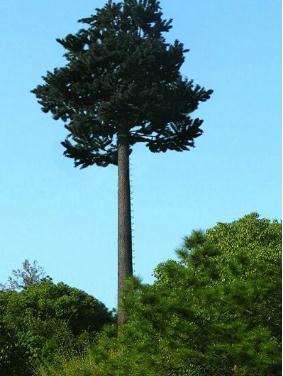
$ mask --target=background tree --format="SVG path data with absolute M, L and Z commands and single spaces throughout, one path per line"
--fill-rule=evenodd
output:
M 15 291 L 0 291 L 0 374 L 4 376 L 32 376 L 39 362 L 44 364 L 63 354 L 72 355 L 83 352 L 85 347 L 95 340 L 97 334 L 105 324 L 113 322 L 112 315 L 100 301 L 80 290 L 70 287 L 63 283 L 54 284 L 51 280 L 46 280 L 27 287 L 19 292 Z
M 30 367 L 30 362 L 26 355 L 24 347 L 18 346 L 17 338 L 14 332 L 10 330 L 6 327 L 5 323 L 0 316 L 0 372 L 1 376 L 27 376 L 27 371 Z
M 198 118 L 192 119 L 190 115 L 198 106 L 199 102 L 206 101 L 212 93 L 181 76 L 180 69 L 184 61 L 185 46 L 177 40 L 171 44 L 166 42 L 163 34 L 171 29 L 171 21 L 163 20 L 159 0 L 125 0 L 121 3 L 108 2 L 103 9 L 96 9 L 96 14 L 81 20 L 88 27 L 73 35 L 69 34 L 66 38 L 57 40 L 66 50 L 65 56 L 67 60 L 66 66 L 47 73 L 44 79 L 45 83 L 33 90 L 44 112 L 52 112 L 54 119 L 62 119 L 69 134 L 63 144 L 66 156 L 74 159 L 75 165 L 83 168 L 94 164 L 105 167 L 110 164 L 118 165 L 118 322 L 125 322 L 125 316 L 121 308 L 122 293 L 126 277 L 132 275 L 132 250 L 129 169 L 129 155 L 135 142 L 143 142 L 152 152 L 181 151 L 188 150 L 194 146 L 194 139 L 202 134 L 200 127 L 203 121 Z
M 45 270 L 41 267 L 37 261 L 33 261 L 33 263 L 26 259 L 22 264 L 22 269 L 17 269 L 12 271 L 12 276 L 8 277 L 8 282 L 5 284 L 0 284 L 0 289 L 5 290 L 20 290 L 36 284 L 44 280 L 50 279 L 50 277 L 46 275 Z

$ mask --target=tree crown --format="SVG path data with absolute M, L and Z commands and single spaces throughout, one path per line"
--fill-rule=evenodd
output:
M 30 262 L 26 258 L 22 264 L 22 269 L 17 269 L 12 271 L 12 275 L 8 279 L 8 283 L 4 284 L 0 284 L 0 290 L 15 290 L 15 291 L 24 289 L 37 284 L 43 281 L 51 280 L 50 276 L 46 275 L 45 270 L 41 267 L 37 261 Z
M 230 223 L 220 223 L 206 231 L 194 231 L 190 236 L 185 238 L 182 248 L 177 251 L 180 260 L 169 260 L 159 265 L 155 270 L 156 281 L 151 285 L 144 285 L 135 279 L 129 281 L 125 301 L 125 305 L 130 318 L 118 335 L 117 367 L 123 375 L 123 370 L 131 374 L 166 375 L 232 375 L 232 369 L 238 368 L 238 375 L 281 375 L 281 282 L 282 226 L 279 222 L 261 218 L 255 212 Z M 113 366 L 113 357 L 105 366 Z
M 64 56 L 67 60 L 66 66 L 47 73 L 43 78 L 45 83 L 36 87 L 33 91 L 44 112 L 51 112 L 55 120 L 62 119 L 69 133 L 63 144 L 66 156 L 74 159 L 76 166 L 86 167 L 93 164 L 104 166 L 117 163 L 117 138 L 124 137 L 131 146 L 137 142 L 143 142 L 153 152 L 164 152 L 169 149 L 179 151 L 187 150 L 194 146 L 194 139 L 202 134 L 201 125 L 203 120 L 190 118 L 190 114 L 197 109 L 199 102 L 208 100 L 212 92 L 181 76 L 180 69 L 184 61 L 184 55 L 188 50 L 177 40 L 173 43 L 167 43 L 163 34 L 170 30 L 172 20 L 163 20 L 159 2 L 155 0 L 126 0 L 117 3 L 110 1 L 101 9 L 96 9 L 96 14 L 78 21 L 88 25 L 74 35 L 70 34 L 63 39 L 56 39 L 67 51 Z

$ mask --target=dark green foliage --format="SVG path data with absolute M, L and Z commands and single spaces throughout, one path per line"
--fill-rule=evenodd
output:
M 62 283 L 55 284 L 50 281 L 44 281 L 35 285 L 29 286 L 20 292 L 10 291 L 4 291 L 0 293 L 0 329 L 1 333 L 0 362 L 0 375 L 32 375 L 32 369 L 38 364 L 39 360 L 43 362 L 50 361 L 58 354 L 82 351 L 87 344 L 92 341 L 104 324 L 112 321 L 111 315 L 102 303 L 82 291 L 68 286 Z
M 28 376 L 27 370 L 31 368 L 29 360 L 25 353 L 25 349 L 21 346 L 19 346 L 15 333 L 7 328 L 4 322 L 1 317 L 0 322 L 0 372 L 1 376 Z
M 58 68 L 43 77 L 45 83 L 33 90 L 44 112 L 51 112 L 54 119 L 62 119 L 69 134 L 63 144 L 66 156 L 74 158 L 76 166 L 84 167 L 94 164 L 105 166 L 109 164 L 117 164 L 117 135 L 123 135 L 131 146 L 138 142 L 143 142 L 153 152 L 164 152 L 169 149 L 180 151 L 187 150 L 194 146 L 194 139 L 201 135 L 202 120 L 190 118 L 190 114 L 197 109 L 199 102 L 208 100 L 212 92 L 194 84 L 192 80 L 182 78 L 180 71 L 186 50 L 181 42 L 167 43 L 163 35 L 171 29 L 171 21 L 163 20 L 159 2 L 155 0 L 126 0 L 122 3 L 108 2 L 103 9 L 96 9 L 96 14 L 81 20 L 88 27 L 73 35 L 69 35 L 57 41 L 66 49 L 67 66 Z
M 281 375 L 281 224 L 258 218 L 255 213 L 229 224 L 220 224 L 205 232 L 195 232 L 189 237 L 185 239 L 183 248 L 178 251 L 179 261 L 170 260 L 158 266 L 155 272 L 156 280 L 153 285 L 143 285 L 137 280 L 132 280 L 129 284 L 125 306 L 129 315 L 129 320 L 120 331 L 118 336 L 115 340 L 107 334 L 103 335 L 95 351 L 97 362 L 103 370 L 102 375 L 165 375 L 227 376 L 233 374 L 232 369 L 239 375 L 254 376 Z
M 111 322 L 111 317 L 103 305 L 80 291 L 62 284 L 54 285 L 50 280 L 27 288 L 19 293 L 11 291 L 0 292 L 0 374 L 4 376 L 29 376 L 40 358 L 41 364 L 36 374 L 43 376 L 87 376 L 182 376 L 277 376 L 281 375 L 281 223 L 259 218 L 257 214 L 252 214 L 229 224 L 220 223 L 205 232 L 195 231 L 191 236 L 184 239 L 184 245 L 178 252 L 179 260 L 170 260 L 159 265 L 155 271 L 156 281 L 151 285 L 144 285 L 136 278 L 128 281 L 126 298 L 124 304 L 130 319 L 118 331 L 116 325 L 104 327 L 85 355 L 83 344 L 88 337 L 85 332 L 93 333 L 100 329 L 103 322 Z M 100 312 L 103 319 L 96 318 L 96 312 Z

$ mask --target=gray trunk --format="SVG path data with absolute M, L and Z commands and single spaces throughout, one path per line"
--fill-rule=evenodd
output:
M 126 314 L 121 308 L 121 302 L 123 298 L 123 294 L 126 278 L 133 275 L 132 258 L 132 243 L 131 220 L 131 207 L 130 190 L 129 167 L 129 145 L 126 138 L 120 136 L 118 140 L 118 325 L 123 324 L 126 320 Z

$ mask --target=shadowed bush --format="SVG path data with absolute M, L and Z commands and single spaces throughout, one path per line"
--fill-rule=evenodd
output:
M 0 291 L 0 328 L 1 334 L 0 345 L 0 372 L 1 376 L 21 375 L 26 376 L 34 375 L 33 370 L 39 362 L 51 362 L 56 354 L 62 354 L 66 353 L 74 355 L 81 352 L 94 341 L 95 337 L 105 323 L 113 322 L 112 315 L 103 304 L 93 297 L 84 292 L 61 283 L 55 284 L 49 280 L 27 287 L 20 292 L 12 291 Z

